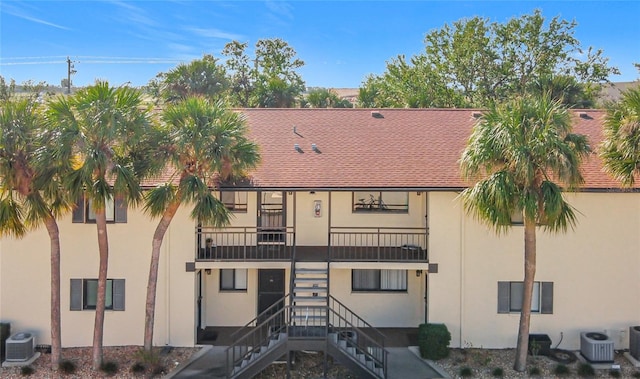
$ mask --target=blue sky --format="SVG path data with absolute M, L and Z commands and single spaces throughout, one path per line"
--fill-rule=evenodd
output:
M 58 84 L 67 73 L 66 56 L 71 57 L 77 72 L 72 78 L 75 85 L 88 85 L 99 79 L 106 79 L 113 85 L 130 82 L 134 85 L 144 85 L 159 72 L 166 72 L 181 62 L 188 62 L 207 53 L 221 58 L 220 52 L 226 43 L 235 39 L 253 46 L 258 39 L 278 37 L 284 39 L 295 49 L 305 65 L 300 71 L 307 85 L 338 88 L 359 86 L 368 74 L 381 74 L 385 68 L 385 62 L 400 54 L 411 56 L 424 50 L 424 34 L 465 17 L 481 16 L 499 22 L 540 9 L 548 19 L 557 16 L 579 23 L 574 33 L 584 47 L 603 49 L 611 64 L 620 68 L 622 75 L 613 77 L 611 81 L 631 81 L 640 77 L 632 62 L 640 62 L 640 1 L 417 1 L 180 1 L 26 1 L 0 0 L 0 75 L 21 82 L 29 80 Z

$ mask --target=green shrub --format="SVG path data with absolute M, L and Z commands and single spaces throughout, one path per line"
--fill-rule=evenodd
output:
M 504 376 L 504 370 L 500 367 L 496 367 L 498 368 L 494 368 L 492 372 L 492 376 L 495 377 L 500 378 Z
M 71 374 L 75 372 L 76 368 L 76 367 L 75 363 L 69 360 L 64 360 L 59 363 L 59 368 L 62 373 L 67 374 Z
M 152 365 L 152 366 L 157 364 L 161 361 L 160 360 L 159 354 L 155 350 L 147 351 L 142 348 L 135 353 L 135 357 L 140 361 L 146 364 Z
M 563 364 L 557 364 L 554 369 L 553 371 L 556 376 L 565 376 L 569 375 L 571 371 L 569 367 Z
M 613 370 L 609 370 L 609 376 L 615 378 L 619 378 L 621 377 L 621 373 L 620 370 L 611 369 Z
M 529 375 L 532 376 L 539 376 L 541 375 L 541 371 L 539 367 L 534 366 L 529 369 Z
M 449 355 L 449 344 L 451 339 L 451 335 L 445 324 L 420 324 L 418 334 L 418 341 L 421 357 L 427 359 L 436 360 L 444 358 Z
M 146 366 L 142 363 L 141 362 L 137 362 L 133 364 L 131 368 L 131 372 L 135 374 L 144 372 L 146 370 Z
M 100 367 L 100 370 L 106 374 L 110 376 L 114 375 L 118 370 L 118 366 L 116 362 L 110 361 L 106 361 L 108 362 L 103 362 Z
M 32 375 L 35 371 L 35 370 L 33 367 L 29 366 L 25 366 L 21 367 L 21 375 L 24 376 L 28 376 Z
M 595 376 L 595 371 L 593 367 L 590 364 L 586 363 L 580 363 L 578 367 L 578 375 L 581 377 L 585 377 L 587 378 Z
M 473 375 L 473 370 L 469 367 L 465 366 L 460 369 L 459 374 L 462 377 L 472 377 Z

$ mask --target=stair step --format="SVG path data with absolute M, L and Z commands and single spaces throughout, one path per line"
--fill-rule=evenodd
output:
M 293 280 L 295 284 L 300 283 L 311 283 L 326 284 L 327 282 L 326 278 L 315 278 L 301 277 L 297 277 Z
M 302 287 L 298 286 L 295 286 L 293 291 L 296 292 L 296 291 L 301 292 L 325 292 L 329 289 L 327 287 L 323 287 L 317 286 L 318 287 L 312 286 L 310 287 L 306 286 Z
M 306 268 L 296 267 L 294 271 L 298 274 L 304 273 L 311 274 L 327 274 L 327 269 L 325 268 Z
M 294 296 L 293 301 L 295 303 L 314 303 L 314 305 L 320 304 L 324 304 L 328 301 L 326 296 Z M 303 304 L 294 304 L 297 306 L 301 306 Z

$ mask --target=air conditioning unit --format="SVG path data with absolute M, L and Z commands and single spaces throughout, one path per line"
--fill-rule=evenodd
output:
M 13 335 L 6 340 L 6 356 L 5 358 L 7 362 L 20 362 L 29 360 L 35 353 L 34 346 L 35 348 L 34 336 L 30 333 L 18 333 Z
M 635 359 L 640 361 L 640 326 L 631 326 L 629 329 L 629 352 L 631 356 Z
M 597 332 L 582 332 L 580 340 L 581 353 L 589 362 L 596 363 L 608 363 L 614 361 L 614 342 L 605 334 Z

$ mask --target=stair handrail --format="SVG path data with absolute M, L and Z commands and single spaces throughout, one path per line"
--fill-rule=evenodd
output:
M 237 338 L 233 338 L 233 343 L 225 349 L 226 362 L 226 371 L 227 377 L 233 377 L 232 373 L 235 367 L 251 354 L 258 348 L 267 345 L 272 336 L 282 333 L 287 333 L 289 321 L 287 316 L 290 311 L 290 306 L 284 306 L 254 328 L 248 330 L 248 332 Z
M 356 318 L 359 324 L 361 324 L 365 327 L 375 332 L 379 338 L 383 340 L 387 337 L 381 332 L 359 316 L 349 308 L 333 296 L 329 294 L 328 298 L 335 303 L 337 303 L 340 309 L 344 309 L 348 314 L 352 316 L 352 318 Z M 334 313 L 341 314 L 338 312 L 336 312 L 335 307 L 330 302 L 329 307 Z
M 234 340 L 236 336 L 253 325 L 258 325 L 258 320 L 273 312 L 273 309 L 282 304 L 282 308 L 286 307 L 286 303 L 287 297 L 290 297 L 290 292 L 284 296 L 255 317 L 255 318 L 248 322 L 243 326 L 239 328 L 230 335 L 231 339 Z M 277 311 L 272 314 L 279 313 Z
M 295 233 L 294 236 L 294 245 L 292 251 L 291 263 L 290 270 L 289 291 L 289 295 L 293 293 L 293 291 L 295 283 L 295 270 L 296 256 L 295 237 Z M 293 306 L 293 296 L 290 296 L 289 301 L 289 306 Z
M 354 325 L 347 320 L 347 318 L 337 313 L 334 309 L 330 307 L 329 312 L 335 315 L 339 321 L 342 321 L 341 325 L 336 325 L 335 321 L 330 323 L 330 327 L 335 329 L 336 333 L 339 333 L 342 329 L 355 331 L 358 337 L 355 339 L 350 336 L 349 341 L 356 349 L 367 357 L 376 364 L 377 363 L 383 370 L 383 377 L 387 378 L 387 368 L 388 352 L 385 346 L 385 339 L 384 335 L 376 329 L 372 327 L 371 328 L 379 334 L 382 338 L 379 342 L 360 327 Z M 366 365 L 360 365 L 364 368 L 377 374 Z M 363 339 L 370 343 L 362 343 Z

